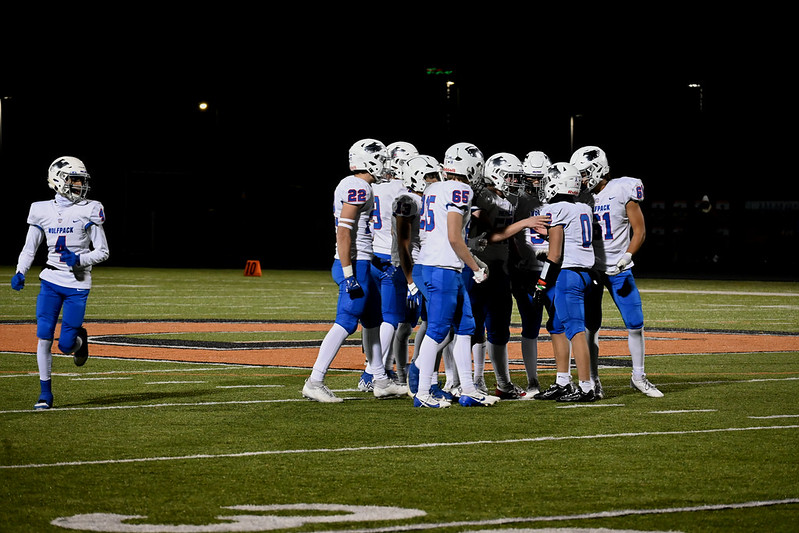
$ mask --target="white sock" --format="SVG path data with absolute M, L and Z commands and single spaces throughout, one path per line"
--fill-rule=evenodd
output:
M 645 343 L 643 329 L 635 330 L 628 330 L 628 345 L 631 356 L 633 377 L 636 379 L 641 379 L 645 373 L 644 365 L 645 349 Z
M 52 357 L 52 353 L 51 348 L 54 340 L 38 339 L 37 352 L 37 363 L 41 381 L 46 381 L 51 379 Z
M 589 391 L 594 389 L 595 384 L 593 379 L 592 379 L 588 381 L 579 381 L 579 385 L 581 390 L 585 393 L 589 392 Z
M 393 341 L 396 331 L 394 327 L 391 323 L 383 322 L 379 329 L 381 350 L 382 350 L 381 358 L 383 362 L 384 369 L 389 369 L 393 368 L 393 354 L 391 350 L 393 345 Z
M 363 328 L 362 332 L 363 338 L 363 344 L 367 360 L 370 362 L 371 372 L 375 380 L 382 380 L 387 379 L 387 377 L 383 363 L 383 352 L 381 346 L 381 327 L 374 327 L 372 328 Z
M 411 361 L 414 362 L 420 353 L 421 345 L 426 335 L 427 323 L 426 321 L 421 321 L 420 325 L 415 337 L 414 342 L 414 351 L 413 356 Z
M 452 352 L 462 390 L 468 393 L 476 391 L 472 375 L 472 358 L 471 335 L 455 335 Z
M 530 338 L 522 337 L 521 342 L 521 347 L 522 357 L 526 372 L 528 385 L 532 385 L 538 382 L 537 371 L 538 345 L 537 338 Z
M 455 385 L 459 382 L 458 373 L 458 366 L 455 360 L 453 351 L 454 349 L 454 343 L 450 342 L 442 351 L 446 381 L 446 384 Z M 470 356 L 469 366 L 471 367 L 471 354 Z
M 474 362 L 474 374 L 473 381 L 477 381 L 482 378 L 484 380 L 485 358 L 486 342 L 474 344 L 471 348 L 472 354 L 472 358 Z
M 329 367 L 343 343 L 350 334 L 340 325 L 335 322 L 323 340 L 318 353 L 310 378 L 316 381 L 323 381 Z
M 492 343 L 488 343 L 488 353 L 493 366 L 498 388 L 502 390 L 509 390 L 511 379 L 509 369 L 507 345 L 497 345 Z
M 572 374 L 568 373 L 557 372 L 556 377 L 556 382 L 558 385 L 563 386 L 568 385 L 572 380 L 571 375 Z
M 424 342 L 422 342 L 420 351 L 415 361 L 415 365 L 419 368 L 419 373 L 418 394 L 422 396 L 428 393 L 433 381 L 433 375 L 435 372 L 435 363 L 439 349 L 440 351 L 440 344 L 428 336 L 425 336 Z

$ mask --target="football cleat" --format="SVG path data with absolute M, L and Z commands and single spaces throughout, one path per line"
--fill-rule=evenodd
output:
M 409 392 L 411 395 L 415 395 L 418 391 L 419 373 L 419 369 L 413 361 L 407 365 L 407 380 Z
M 599 379 L 595 379 L 595 384 L 594 391 L 597 398 L 598 399 L 602 399 L 605 397 L 603 388 Z
M 443 399 L 450 402 L 454 402 L 454 396 L 449 392 L 441 388 L 440 383 L 434 383 L 430 388 L 429 392 L 436 398 Z
M 540 392 L 540 386 L 537 379 L 532 381 L 528 381 L 528 385 L 525 391 L 525 396 L 521 399 L 528 400 L 534 399 L 534 396 Z
M 443 399 L 436 398 L 429 394 L 424 395 L 420 396 L 418 394 L 414 396 L 414 407 L 429 408 L 446 408 L 450 407 L 451 403 Z
M 476 378 L 474 381 L 474 385 L 476 389 L 484 394 L 488 395 L 488 390 L 485 382 L 485 378 L 481 376 L 481 377 Z
M 665 395 L 643 375 L 641 379 L 639 380 L 632 378 L 630 383 L 632 388 L 636 389 L 650 397 L 662 397 Z
M 357 387 L 359 391 L 366 392 L 373 392 L 373 375 L 364 371 L 361 376 Z
M 73 354 L 73 361 L 76 366 L 83 366 L 86 362 L 89 356 L 88 349 L 88 343 L 87 332 L 85 328 L 79 326 L 78 331 L 78 336 L 81 340 L 81 345 Z
M 594 402 L 598 400 L 595 393 L 594 389 L 589 390 L 588 392 L 584 392 L 580 387 L 574 387 L 574 389 L 571 393 L 559 396 L 555 401 L 560 402 Z
M 302 390 L 302 395 L 306 398 L 319 402 L 326 403 L 334 403 L 343 402 L 343 399 L 338 397 L 322 382 L 312 381 L 310 378 L 306 380 Z
M 407 395 L 407 386 L 401 385 L 390 379 L 383 379 L 373 380 L 373 393 L 375 397 L 380 399 L 397 397 Z
M 442 388 L 442 392 L 450 394 L 453 398 L 453 400 L 458 398 L 461 394 L 461 388 L 459 385 L 445 384 L 446 385 Z
M 43 395 L 39 397 L 37 402 L 34 406 L 34 410 L 44 410 L 51 409 L 53 404 L 53 396 L 46 397 Z
M 514 384 L 510 383 L 509 390 L 504 390 L 498 387 L 495 390 L 495 396 L 496 396 L 503 400 L 514 400 L 525 399 L 526 391 Z
M 460 405 L 465 407 L 476 406 L 492 406 L 500 400 L 498 396 L 486 395 L 476 389 L 474 392 L 468 393 L 462 391 L 458 401 Z
M 554 400 L 562 396 L 572 393 L 574 389 L 572 382 L 562 386 L 555 383 L 545 390 L 540 392 L 534 396 L 534 399 L 539 400 Z

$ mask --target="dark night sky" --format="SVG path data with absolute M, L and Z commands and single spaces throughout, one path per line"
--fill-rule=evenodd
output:
M 553 160 L 567 160 L 570 154 L 570 116 L 575 118 L 574 145 L 597 144 L 606 149 L 615 175 L 629 174 L 644 179 L 649 198 L 696 200 L 703 194 L 737 200 L 745 195 L 784 198 L 782 191 L 752 190 L 751 179 L 763 159 L 780 161 L 788 144 L 776 127 L 781 121 L 785 70 L 770 66 L 780 55 L 767 39 L 729 27 L 721 31 L 718 21 L 678 16 L 640 18 L 622 23 L 581 23 L 581 15 L 533 22 L 527 12 L 493 17 L 478 12 L 462 18 L 411 16 L 364 26 L 365 17 L 344 17 L 347 25 L 322 22 L 335 13 L 316 13 L 315 23 L 301 23 L 292 18 L 259 18 L 241 26 L 248 13 L 230 14 L 223 20 L 176 16 L 155 25 L 93 28 L 86 38 L 49 43 L 39 53 L 22 44 L 36 37 L 26 33 L 5 57 L 0 76 L 0 96 L 13 96 L 4 102 L 0 173 L 18 192 L 0 217 L 11 235 L 16 226 L 21 248 L 28 203 L 51 196 L 44 178 L 48 164 L 61 154 L 82 157 L 94 178 L 93 196 L 106 205 L 113 260 L 121 264 L 186 264 L 190 266 L 240 266 L 247 258 L 259 258 L 265 266 L 327 268 L 332 255 L 331 196 L 335 184 L 347 173 L 346 149 L 362 137 L 411 141 L 423 152 L 441 158 L 446 147 L 458 141 L 475 142 L 486 155 L 505 150 L 523 157 L 528 150 L 545 150 Z M 425 75 L 428 66 L 454 70 L 455 92 L 446 100 L 443 78 Z M 472 35 L 468 42 L 448 35 L 450 25 Z M 19 249 L 13 244 L 0 261 L 13 265 Z M 195 106 L 206 98 L 212 110 L 201 114 Z M 702 83 L 702 110 L 698 91 L 687 84 Z M 233 37 L 214 24 L 237 29 Z M 292 246 L 306 238 L 311 247 Z

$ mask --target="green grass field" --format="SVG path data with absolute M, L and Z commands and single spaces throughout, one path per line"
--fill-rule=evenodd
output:
M 378 400 L 356 390 L 358 371 L 330 371 L 327 384 L 348 401 L 330 406 L 302 399 L 300 391 L 309 369 L 91 357 L 85 367 L 76 368 L 69 357 L 53 357 L 55 408 L 45 413 L 32 411 L 38 392 L 34 337 L 25 353 L 7 351 L 11 340 L 3 324 L 34 322 L 38 279 L 34 268 L 22 293 L 9 289 L 12 266 L 0 268 L 0 532 L 88 531 L 135 532 L 317 531 L 685 531 L 798 531 L 799 517 L 799 283 L 639 279 L 649 336 L 665 331 L 772 333 L 794 340 L 794 350 L 657 355 L 647 358 L 647 375 L 666 395 L 655 400 L 629 389 L 629 367 L 610 367 L 600 370 L 607 399 L 580 407 L 533 401 L 504 401 L 491 408 L 413 409 L 409 399 Z M 333 322 L 336 290 L 328 272 L 266 271 L 258 278 L 244 277 L 240 270 L 133 269 L 97 267 L 86 322 L 160 320 Z M 179 336 L 182 340 L 249 342 L 282 337 L 224 332 Z M 606 328 L 621 330 L 622 323 L 605 297 Z M 320 339 L 319 332 L 293 333 L 284 340 Z M 554 371 L 541 369 L 542 384 L 552 383 Z

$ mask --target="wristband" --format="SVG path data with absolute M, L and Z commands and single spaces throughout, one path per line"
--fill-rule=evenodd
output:
M 353 269 L 352 265 L 348 265 L 346 266 L 342 266 L 342 270 L 345 278 L 353 277 Z

